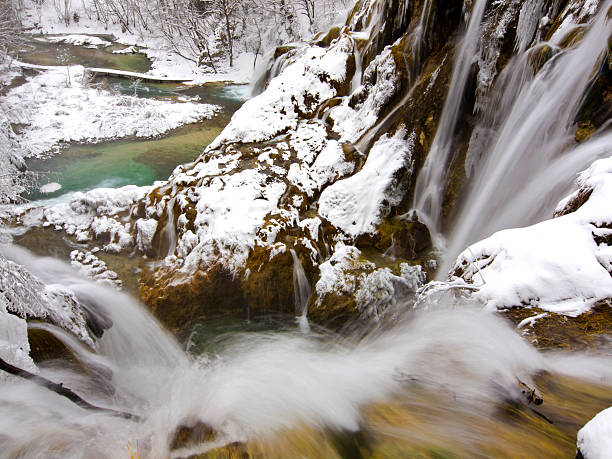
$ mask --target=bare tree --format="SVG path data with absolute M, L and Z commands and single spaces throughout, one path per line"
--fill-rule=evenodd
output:
M 17 5 L 10 0 L 0 0 L 0 62 L 4 60 L 10 53 L 10 52 L 23 43 L 21 22 Z
M 53 0 L 53 4 L 57 14 L 58 18 L 64 22 L 67 27 L 70 23 L 71 13 L 71 0 Z

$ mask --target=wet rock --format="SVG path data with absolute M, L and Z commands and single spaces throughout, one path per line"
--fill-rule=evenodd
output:
M 170 450 L 174 450 L 196 446 L 212 441 L 216 438 L 216 431 L 209 425 L 200 421 L 195 422 L 178 426 L 172 436 L 170 442 Z
M 413 260 L 417 259 L 425 254 L 432 246 L 431 236 L 427 226 L 416 219 L 401 217 L 395 217 L 386 220 L 381 223 L 373 235 L 367 234 L 360 236 L 357 240 L 356 245 L 358 248 L 373 247 L 381 252 L 398 259 Z
M 244 312 L 244 301 L 239 279 L 221 267 L 215 267 L 206 271 L 199 271 L 189 277 L 188 282 L 177 283 L 175 273 L 171 270 L 160 270 L 152 271 L 148 269 L 143 270 L 140 283 L 140 296 L 143 301 L 150 306 L 153 313 L 158 319 L 174 332 L 186 329 L 195 321 L 204 318 L 227 313 L 237 313 Z
M 30 355 L 36 364 L 50 360 L 55 360 L 59 359 L 75 363 L 76 361 L 71 351 L 58 339 L 51 333 L 43 329 L 34 328 L 28 327 L 28 340 L 30 344 Z
M 532 344 L 541 349 L 556 349 L 563 348 L 577 350 L 592 348 L 597 348 L 608 343 L 608 337 L 612 331 L 612 300 L 605 300 L 599 302 L 588 311 L 576 317 L 571 317 L 542 310 L 538 308 L 531 308 L 515 307 L 502 310 L 498 312 L 510 320 L 514 325 L 522 325 L 517 331 L 525 336 Z

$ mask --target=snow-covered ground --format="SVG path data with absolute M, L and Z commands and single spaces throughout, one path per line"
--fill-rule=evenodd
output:
M 212 117 L 220 108 L 216 106 L 191 102 L 181 103 L 141 98 L 117 94 L 105 89 L 89 84 L 82 66 L 68 66 L 48 69 L 33 77 L 28 78 L 28 82 L 13 89 L 4 97 L 0 99 L 0 108 L 7 116 L 10 122 L 24 125 L 20 137 L 21 144 L 26 145 L 30 155 L 38 156 L 48 153 L 53 149 L 57 150 L 60 143 L 75 141 L 97 142 L 104 139 L 117 138 L 132 135 L 139 137 L 148 137 L 162 134 L 181 125 Z
M 599 413 L 591 420 L 578 432 L 577 439 L 577 446 L 585 459 L 609 459 L 612 455 L 612 406 Z
M 236 83 L 249 83 L 253 72 L 254 55 L 250 53 L 238 53 L 234 59 L 234 66 L 230 68 L 227 62 L 219 67 L 216 73 L 198 68 L 195 63 L 184 58 L 175 53 L 163 37 L 151 35 L 143 36 L 123 31 L 119 24 L 110 24 L 106 27 L 95 19 L 95 15 L 89 18 L 83 6 L 86 2 L 71 5 L 71 9 L 80 17 L 78 22 L 71 21 L 68 25 L 59 19 L 53 1 L 47 0 L 40 2 L 26 1 L 26 13 L 24 17 L 24 26 L 33 33 L 51 34 L 55 35 L 59 34 L 65 36 L 58 38 L 50 38 L 78 45 L 94 46 L 99 45 L 105 45 L 106 40 L 85 37 L 92 34 L 112 35 L 116 38 L 118 43 L 136 47 L 152 61 L 152 68 L 148 73 L 152 76 L 158 76 L 190 80 L 195 84 L 218 81 L 230 81 Z M 93 7 L 89 4 L 89 11 L 94 11 Z

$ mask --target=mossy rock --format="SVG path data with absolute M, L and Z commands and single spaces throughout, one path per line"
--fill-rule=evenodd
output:
M 219 266 L 213 266 L 206 271 L 200 270 L 188 277 L 180 279 L 173 267 L 162 267 L 153 272 L 146 269 L 142 272 L 140 282 L 140 297 L 142 301 L 149 305 L 156 318 L 172 331 L 176 333 L 186 329 L 198 320 L 226 313 L 237 313 L 244 312 L 245 306 L 240 280 L 230 272 Z
M 274 60 L 278 59 L 281 56 L 297 48 L 294 46 L 289 45 L 285 45 L 283 46 L 278 46 L 275 48 L 274 55 Z
M 50 360 L 64 360 L 72 363 L 76 363 L 74 356 L 70 350 L 57 338 L 53 334 L 46 330 L 42 329 L 28 327 L 27 333 L 30 346 L 30 356 L 35 363 L 41 363 Z
M 262 309 L 268 311 L 274 311 L 292 313 L 294 308 L 293 289 L 293 260 L 291 254 L 287 251 L 276 256 L 270 261 L 270 251 L 258 245 L 251 253 L 247 262 L 248 276 L 241 281 L 247 303 L 251 309 Z
M 538 308 L 527 308 L 517 307 L 501 310 L 500 313 L 516 325 L 527 318 L 546 313 L 546 316 L 535 321 L 532 326 L 527 326 L 522 329 L 528 338 L 537 347 L 541 349 L 552 349 L 565 348 L 576 350 L 596 347 L 607 340 L 612 333 L 612 300 L 604 300 L 599 302 L 588 311 L 576 317 L 571 317 L 542 310 Z
M 249 449 L 245 443 L 239 442 L 236 442 L 214 449 L 203 454 L 202 455 L 194 456 L 190 459 L 248 459 L 256 457 L 249 452 Z
M 528 62 L 534 74 L 538 73 L 549 59 L 554 56 L 555 52 L 551 46 L 547 44 L 536 45 L 535 47 L 528 51 Z
M 578 123 L 576 131 L 575 138 L 576 141 L 581 143 L 589 139 L 596 131 L 595 126 L 589 121 L 585 122 Z
M 334 292 L 326 295 L 317 303 L 316 295 L 312 295 L 311 299 L 308 306 L 308 319 L 331 329 L 337 330 L 341 328 L 351 321 L 355 319 L 359 311 L 358 311 L 355 299 L 353 295 L 340 292 Z
M 381 252 L 392 251 L 395 258 L 400 258 L 406 260 L 413 260 L 418 258 L 432 247 L 431 235 L 426 225 L 417 220 L 410 220 L 400 217 L 394 217 L 383 221 L 378 227 L 375 233 L 363 235 L 358 238 L 356 245 L 360 249 L 368 247 L 373 247 Z
M 209 425 L 200 421 L 178 426 L 172 436 L 170 443 L 170 449 L 173 450 L 190 447 L 197 446 L 203 443 L 212 441 L 216 438 L 217 434 L 213 428 Z
M 321 39 L 316 42 L 317 45 L 323 47 L 329 47 L 333 41 L 339 37 L 341 32 L 341 28 L 337 26 L 332 26 L 329 30 L 325 36 Z

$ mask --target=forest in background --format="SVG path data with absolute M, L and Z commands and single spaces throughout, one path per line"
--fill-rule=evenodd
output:
M 67 26 L 84 20 L 98 22 L 103 30 L 112 30 L 120 27 L 120 31 L 144 38 L 162 38 L 175 53 L 209 71 L 217 72 L 220 63 L 227 60 L 230 66 L 234 65 L 235 56 L 244 52 L 252 53 L 256 60 L 269 48 L 283 43 L 307 40 L 319 31 L 323 31 L 351 6 L 348 0 L 120 0 L 45 0 L 52 5 L 58 19 Z M 0 45 L 4 51 L 11 47 L 15 31 L 19 30 L 22 22 L 22 16 L 28 5 L 22 0 L 1 0 Z M 32 18 L 34 25 L 40 24 L 44 9 L 44 0 L 33 0 L 38 17 Z

